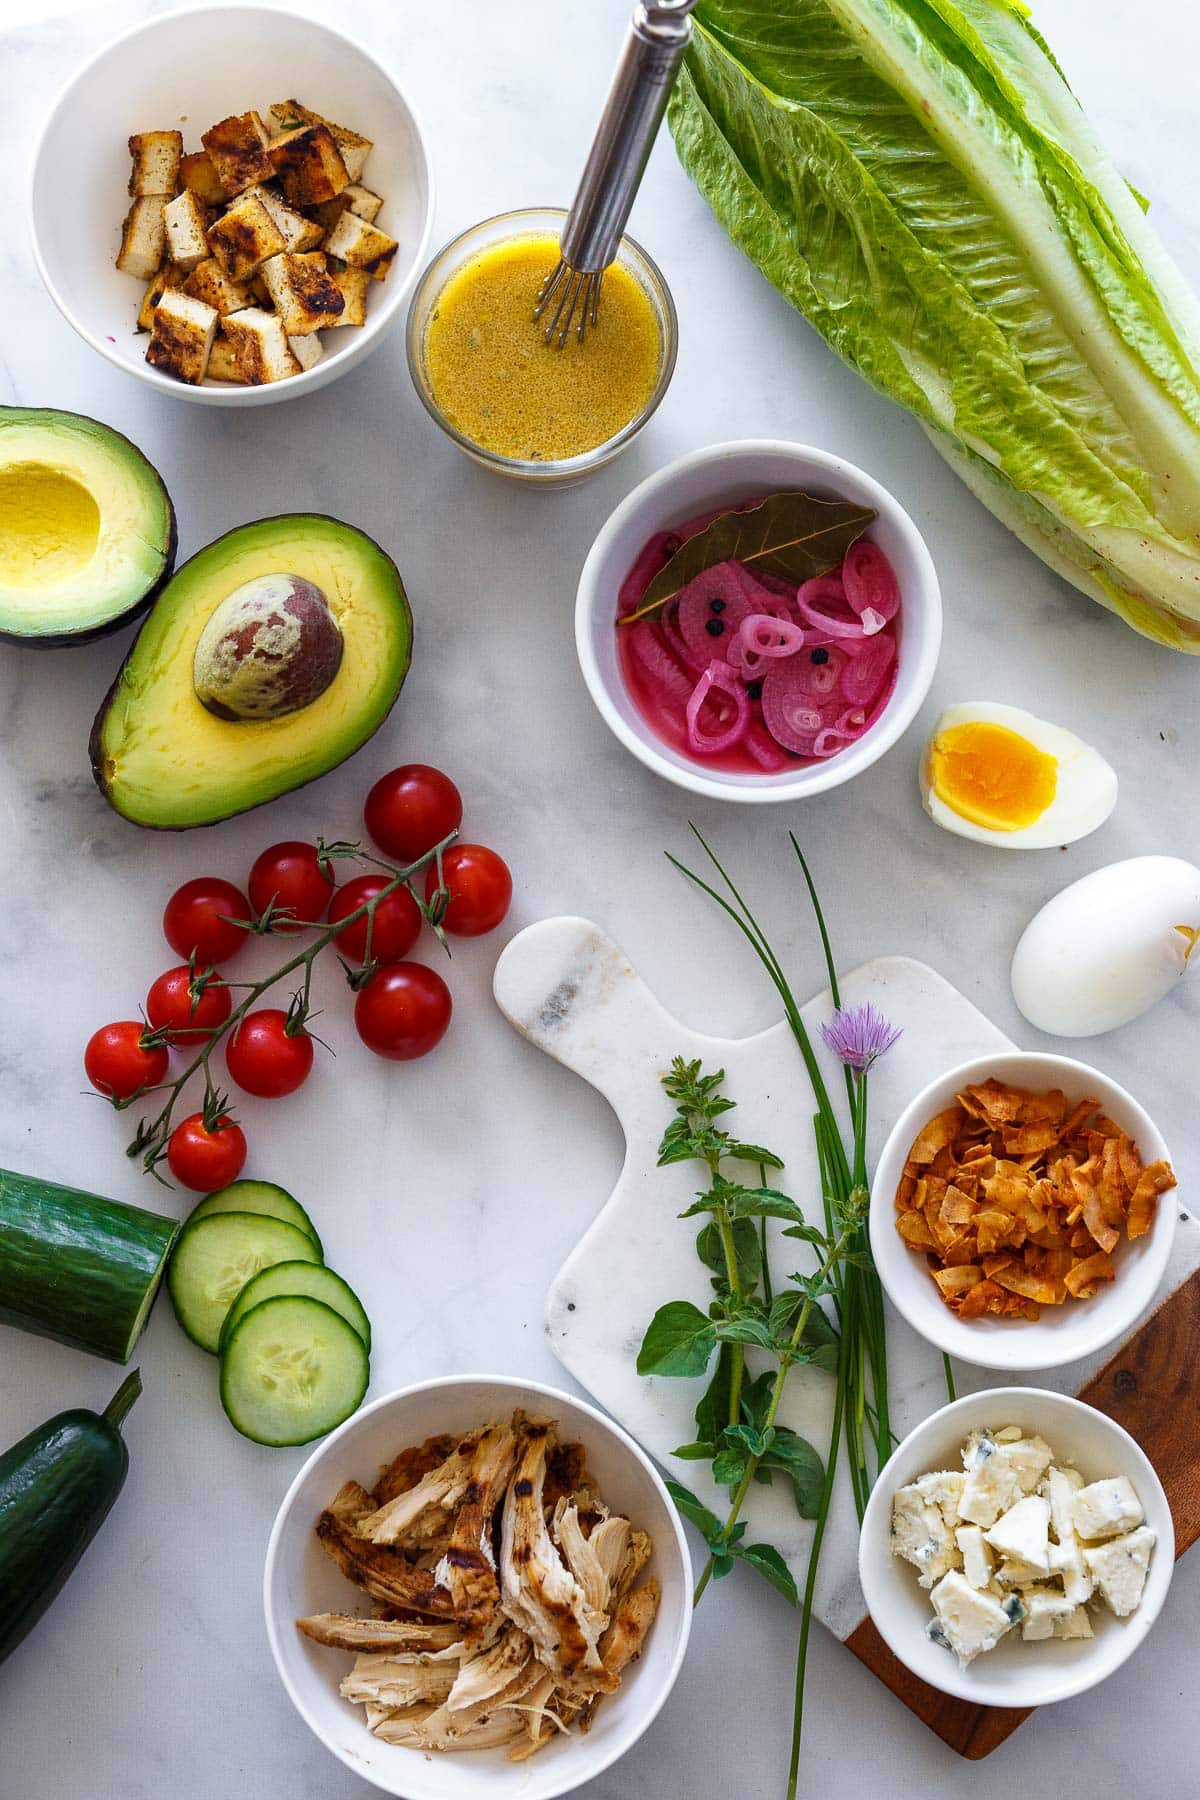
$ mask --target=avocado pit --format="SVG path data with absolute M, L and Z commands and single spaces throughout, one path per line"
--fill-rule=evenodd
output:
M 303 577 L 282 572 L 257 577 L 228 594 L 210 616 L 197 642 L 193 662 L 193 684 L 198 701 L 215 716 L 230 721 L 272 721 L 309 706 L 327 690 L 338 673 L 343 653 L 343 636 L 322 590 Z

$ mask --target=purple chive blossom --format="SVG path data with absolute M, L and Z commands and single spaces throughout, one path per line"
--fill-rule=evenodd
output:
M 843 1063 L 859 1074 L 864 1074 L 876 1060 L 890 1049 L 902 1034 L 900 1028 L 895 1027 L 870 1003 L 836 1011 L 828 1022 L 821 1024 L 820 1033 L 825 1043 Z

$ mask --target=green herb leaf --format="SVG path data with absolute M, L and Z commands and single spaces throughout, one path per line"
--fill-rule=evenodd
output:
M 678 551 L 650 581 L 635 612 L 622 616 L 621 623 L 629 623 L 657 612 L 696 576 L 734 559 L 756 574 L 768 574 L 796 585 L 836 567 L 875 517 L 874 511 L 845 501 L 823 500 L 801 491 L 774 493 L 752 508 L 736 508 L 721 514 L 684 542 Z
M 721 1521 L 693 1494 L 681 1484 L 668 1478 L 665 1485 L 679 1513 L 697 1528 L 710 1546 L 723 1542 L 723 1529 Z
M 699 1438 L 709 1441 L 715 1446 L 729 1420 L 732 1384 L 733 1355 L 731 1345 L 721 1344 L 711 1382 L 696 1407 L 694 1416 Z
M 654 1374 L 679 1377 L 695 1377 L 705 1373 L 717 1340 L 717 1327 L 690 1301 L 674 1301 L 658 1309 L 644 1337 L 637 1359 L 637 1372 L 642 1375 Z
M 765 1544 L 737 1545 L 732 1554 L 755 1569 L 792 1605 L 797 1605 L 799 1600 L 798 1590 L 789 1568 L 779 1552 L 774 1547 Z
M 740 1396 L 740 1409 L 743 1419 L 751 1425 L 764 1428 L 772 1397 L 775 1380 L 774 1371 L 766 1370 L 752 1380 L 744 1382 Z
M 792 1483 L 797 1509 L 801 1517 L 811 1519 L 816 1517 L 820 1506 L 824 1476 L 824 1467 L 820 1455 L 809 1442 L 787 1427 L 777 1427 L 773 1441 L 763 1458 L 761 1467 L 784 1473 Z
M 740 1218 L 770 1217 L 796 1221 L 797 1225 L 788 1235 L 796 1235 L 811 1230 L 804 1222 L 804 1214 L 791 1198 L 773 1188 L 737 1188 L 727 1201 L 731 1217 Z M 823 1237 L 817 1233 L 816 1241 L 823 1242 Z
M 818 1246 L 825 1247 L 828 1241 L 825 1234 L 820 1229 L 801 1223 L 785 1228 L 782 1235 L 804 1241 Z
M 713 1328 L 715 1341 L 744 1344 L 768 1350 L 773 1349 L 773 1338 L 766 1320 L 749 1316 L 743 1316 L 717 1323 Z
M 730 1139 L 726 1147 L 726 1154 L 731 1158 L 742 1160 L 774 1169 L 783 1169 L 784 1161 L 772 1152 L 760 1146 Z
M 732 1488 L 740 1482 L 745 1472 L 749 1454 L 744 1445 L 734 1442 L 725 1442 L 719 1446 L 713 1458 L 711 1472 L 713 1480 L 719 1485 Z
M 694 1442 L 677 1447 L 670 1452 L 672 1456 L 681 1460 L 709 1460 L 713 1457 L 716 1446 L 711 1442 Z
M 727 1427 L 723 1437 L 728 1441 L 743 1444 L 751 1456 L 762 1459 L 775 1442 L 776 1428 L 772 1426 L 761 1429 L 746 1422 L 733 1426 Z
M 740 1283 L 744 1291 L 752 1290 L 757 1284 L 761 1270 L 761 1247 L 752 1223 L 747 1219 L 732 1222 L 731 1229 Z M 696 1248 L 701 1261 L 721 1278 L 717 1285 L 721 1291 L 728 1291 L 724 1250 L 717 1224 L 713 1220 L 702 1228 L 697 1237 Z

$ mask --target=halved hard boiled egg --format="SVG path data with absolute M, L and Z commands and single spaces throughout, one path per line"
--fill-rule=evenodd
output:
M 1097 751 L 1070 732 L 1013 706 L 976 701 L 951 706 L 942 712 L 926 745 L 920 772 L 921 798 L 930 817 L 945 829 L 977 841 L 1017 850 L 1058 846 L 1080 839 L 1102 825 L 1114 809 L 1118 777 Z

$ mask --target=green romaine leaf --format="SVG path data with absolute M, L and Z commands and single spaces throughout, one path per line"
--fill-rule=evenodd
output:
M 736 242 L 854 369 L 914 413 L 938 448 L 984 502 L 1069 581 L 1157 640 L 1200 653 L 1200 311 L 1120 175 L 1102 152 L 1052 58 L 1021 8 L 1000 0 L 704 0 L 669 115 L 681 159 Z
M 637 1372 L 642 1375 L 653 1374 L 680 1377 L 696 1377 L 705 1373 L 717 1340 L 717 1327 L 690 1301 L 674 1301 L 659 1308 L 645 1334 L 637 1359 Z

